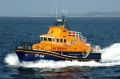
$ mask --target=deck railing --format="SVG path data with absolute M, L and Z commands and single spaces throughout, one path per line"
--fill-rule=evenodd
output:
M 81 40 L 87 39 L 85 38 L 87 37 L 83 37 L 81 33 L 82 32 L 70 31 L 69 30 L 69 35 L 72 36 L 78 37 L 77 36 L 81 38 Z

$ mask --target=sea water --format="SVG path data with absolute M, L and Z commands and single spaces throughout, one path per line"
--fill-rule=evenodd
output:
M 0 20 L 0 79 L 66 79 L 94 79 L 119 79 L 120 77 L 120 31 L 119 33 L 120 25 L 120 18 L 118 17 L 76 17 L 68 18 L 68 23 L 69 27 L 67 28 L 72 31 L 76 31 L 80 32 L 84 35 L 83 36 L 87 38 L 87 43 L 89 43 L 93 45 L 100 45 L 101 47 L 101 51 L 102 55 L 101 60 L 100 62 L 90 61 L 86 62 L 74 61 L 55 61 L 49 60 L 51 61 L 45 60 L 41 60 L 34 62 L 24 62 L 20 63 L 13 49 L 13 47 L 19 44 L 19 42 L 31 42 L 35 43 L 39 42 L 39 38 L 40 34 L 46 33 L 49 29 L 49 25 L 53 25 L 54 23 L 53 18 L 45 18 L 35 17 L 37 18 L 31 17 L 1 17 Z

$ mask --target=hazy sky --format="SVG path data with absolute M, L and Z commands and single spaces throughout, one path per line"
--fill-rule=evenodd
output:
M 54 12 L 56 8 L 56 4 L 57 5 L 57 9 L 58 13 L 62 12 L 62 5 L 64 5 L 64 9 L 66 9 L 68 4 L 68 14 L 76 13 L 87 12 L 103 12 L 116 11 L 120 11 L 120 0 L 0 0 L 0 16 L 23 16 L 34 15 L 45 14 L 43 13 L 47 14 L 51 14 L 53 13 L 52 8 L 52 3 L 54 6 Z

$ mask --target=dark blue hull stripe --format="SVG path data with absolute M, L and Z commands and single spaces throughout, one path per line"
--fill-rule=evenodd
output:
M 30 50 L 23 50 L 19 49 L 21 50 L 15 50 L 16 53 L 20 61 L 20 62 L 25 61 L 34 61 L 43 59 L 44 60 L 53 60 L 57 61 L 62 60 L 71 60 L 86 61 L 92 61 L 90 60 L 99 61 L 101 58 L 101 53 L 90 53 L 88 57 L 87 58 L 77 57 L 68 56 L 64 55 L 60 55 L 59 53 L 61 53 L 61 52 L 59 52 L 53 53 L 49 51 L 44 51 Z M 79 53 L 79 56 L 82 56 L 82 52 L 73 52 L 69 52 L 72 53 L 76 54 L 77 53 L 77 56 Z M 62 52 L 63 53 L 65 54 L 66 53 L 70 53 L 68 52 Z

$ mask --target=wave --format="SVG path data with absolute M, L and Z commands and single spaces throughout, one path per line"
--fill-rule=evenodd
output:
M 102 54 L 101 62 L 119 62 L 120 60 L 120 43 L 114 43 L 114 44 L 105 48 L 101 50 Z
M 9 54 L 5 57 L 5 61 L 4 62 L 8 64 L 10 66 L 17 66 L 31 68 L 59 68 L 71 66 L 85 66 L 94 67 L 105 66 L 109 66 L 120 65 L 120 43 L 114 43 L 114 44 L 105 48 L 101 50 L 102 56 L 101 55 L 101 60 L 100 62 L 90 61 L 86 62 L 74 61 L 59 61 L 45 60 L 41 60 L 34 62 L 24 62 L 20 63 L 18 59 L 16 54 L 14 53 Z

